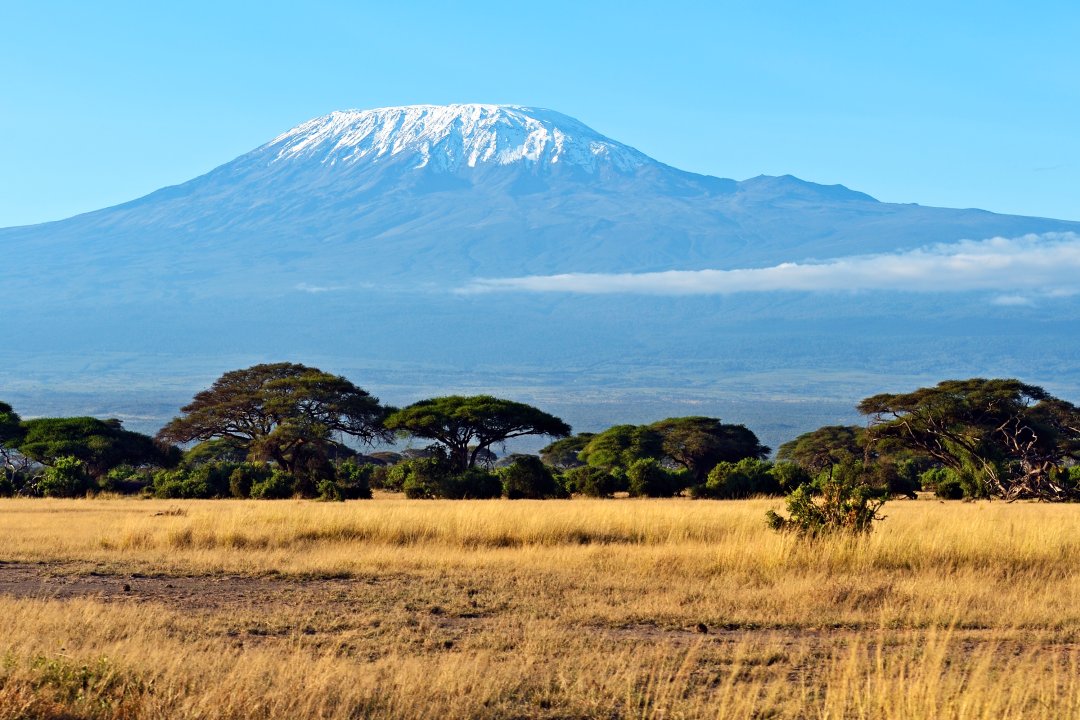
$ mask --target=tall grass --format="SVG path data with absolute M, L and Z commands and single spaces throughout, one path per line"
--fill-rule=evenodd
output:
M 40 574 L 63 582 L 89 570 L 118 580 L 159 572 L 194 584 L 185 597 L 151 596 L 134 593 L 58 601 L 42 596 L 0 597 L 0 717 L 119 718 L 363 717 L 844 718 L 1080 718 L 1080 507 L 1026 504 L 894 502 L 877 531 L 865 539 L 826 538 L 809 543 L 768 531 L 762 519 L 770 501 L 714 502 L 623 500 L 428 502 L 382 498 L 351 503 L 0 500 L 0 560 L 40 564 Z M 252 577 L 243 593 L 231 586 L 236 576 Z

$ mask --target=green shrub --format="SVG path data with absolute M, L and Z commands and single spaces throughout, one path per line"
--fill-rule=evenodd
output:
M 926 466 L 927 460 L 918 458 L 905 458 L 892 463 L 895 473 L 888 477 L 888 486 L 891 493 L 896 494 L 901 494 L 913 499 L 917 497 L 916 493 L 924 488 L 921 479 L 921 475 Z
M 407 497 L 417 499 L 485 499 L 499 497 L 502 493 L 502 484 L 497 475 L 479 468 L 473 468 L 460 473 L 453 473 L 448 462 L 444 458 L 432 457 L 413 460 L 403 463 L 409 465 L 408 475 L 403 485 L 403 491 Z
M 665 468 L 654 458 L 643 458 L 633 461 L 627 470 L 629 495 L 636 497 L 670 497 L 675 495 L 683 488 L 676 482 L 676 476 Z
M 691 493 L 694 497 L 703 498 L 732 499 L 745 498 L 758 495 L 781 495 L 781 487 L 774 473 L 772 463 L 752 458 L 745 458 L 735 463 L 721 462 L 710 471 L 705 484 L 693 487 Z
M 789 516 L 785 518 L 770 509 L 766 515 L 767 523 L 776 531 L 788 531 L 811 537 L 839 532 L 855 535 L 871 532 L 873 521 L 883 519 L 877 514 L 888 496 L 888 489 L 873 487 L 865 482 L 860 462 L 849 468 L 836 466 L 831 476 L 820 483 L 820 493 L 816 493 L 813 485 L 802 485 L 789 494 L 786 501 Z
M 441 488 L 441 493 L 437 497 L 449 499 L 489 499 L 501 497 L 503 492 L 503 485 L 498 475 L 475 466 L 463 472 L 449 475 L 444 481 Z
M 944 499 L 960 499 L 964 497 L 964 488 L 961 479 L 953 470 L 943 467 L 936 467 L 927 470 L 920 474 L 920 484 L 928 490 L 932 489 L 937 497 Z
M 137 468 L 125 464 L 110 469 L 98 482 L 99 488 L 103 491 L 124 494 L 137 494 L 152 484 L 152 474 L 149 470 Z
M 229 475 L 228 484 L 230 496 L 238 498 L 251 498 L 251 489 L 254 484 L 265 481 L 270 477 L 272 470 L 268 465 L 261 463 L 245 463 L 235 465 Z
M 502 483 L 502 493 L 509 499 L 541 499 L 567 497 L 567 493 L 556 481 L 551 471 L 539 457 L 531 455 L 513 455 L 511 464 L 497 471 Z
M 959 478 L 953 475 L 937 482 L 935 489 L 935 495 L 940 498 L 945 499 L 956 500 L 963 499 L 965 495 L 964 485 Z
M 319 500 L 326 501 L 330 501 L 343 502 L 345 499 L 336 481 L 328 479 L 323 479 L 317 485 L 317 495 Z
M 45 497 L 79 497 L 87 494 L 93 486 L 93 482 L 86 470 L 83 462 L 72 456 L 62 456 L 55 459 L 51 466 L 45 469 L 37 485 L 38 492 Z
M 620 489 L 621 482 L 611 474 L 597 467 L 585 465 L 566 470 L 562 476 L 562 482 L 565 490 L 570 493 L 576 493 L 592 497 L 610 497 Z
M 206 463 L 228 463 L 232 465 L 237 465 L 244 462 L 247 457 L 247 450 L 242 444 L 232 439 L 226 438 L 209 440 L 198 443 L 183 453 L 182 464 L 188 468 L 193 468 Z
M 194 477 L 187 471 L 179 469 L 177 470 L 159 470 L 153 474 L 151 488 L 154 495 L 159 498 L 168 499 L 204 499 L 212 497 L 212 490 L 203 480 Z
M 373 489 L 400 492 L 401 490 L 399 486 L 395 491 L 390 486 L 389 478 L 392 467 L 384 465 L 374 465 L 369 481 L 370 487 Z
M 399 488 L 408 498 L 437 498 L 442 497 L 443 485 L 453 470 L 447 458 L 440 456 L 431 457 L 421 457 L 405 461 L 393 467 L 388 475 L 388 484 Z
M 782 492 L 789 493 L 801 485 L 812 483 L 812 478 L 808 472 L 801 466 L 793 462 L 777 462 L 773 464 L 771 474 Z
M 250 492 L 250 497 L 258 499 L 285 499 L 295 496 L 296 480 L 292 474 L 275 467 L 269 476 L 252 484 Z
M 208 488 L 208 497 L 219 498 L 227 497 L 231 495 L 230 484 L 231 475 L 238 465 L 230 462 L 210 462 L 199 465 L 189 471 L 191 479 L 195 482 L 203 484 Z
M 317 485 L 318 497 L 323 500 L 342 501 L 352 499 L 368 499 L 372 497 L 370 479 L 374 472 L 376 466 L 369 464 L 358 464 L 354 459 L 348 459 L 338 464 L 335 468 L 335 477 L 331 479 L 322 479 Z

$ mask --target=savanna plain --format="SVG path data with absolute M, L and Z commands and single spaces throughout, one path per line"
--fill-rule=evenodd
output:
M 1068 718 L 1080 715 L 1080 505 L 894 500 L 869 536 L 808 539 L 769 530 L 763 514 L 783 506 L 778 500 L 707 501 L 683 499 L 425 501 L 377 494 L 375 499 L 334 503 L 307 501 L 173 501 L 125 498 L 0 500 L 0 718 Z

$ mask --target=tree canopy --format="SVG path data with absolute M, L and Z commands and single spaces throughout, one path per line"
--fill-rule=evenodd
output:
M 610 472 L 625 472 L 635 463 L 651 459 L 671 467 L 680 466 L 688 471 L 694 484 L 703 483 L 709 472 L 720 462 L 737 462 L 745 458 L 764 459 L 769 454 L 769 448 L 761 444 L 754 433 L 742 425 L 725 424 L 716 418 L 697 416 L 668 418 L 648 425 L 616 425 L 589 438 L 580 452 L 580 458 L 589 465 Z
M 805 433 L 779 447 L 776 459 L 783 462 L 792 462 L 814 475 L 837 464 L 850 463 L 862 458 L 864 454 L 864 430 L 856 426 L 825 426 L 813 431 Z
M 17 469 L 12 455 L 12 451 L 26 432 L 22 426 L 20 417 L 8 403 L 0 402 L 0 460 L 3 464 L 5 472 L 9 480 L 13 478 Z
M 1042 388 L 1012 379 L 973 379 L 944 381 L 933 387 L 900 394 L 880 394 L 864 399 L 858 406 L 859 411 L 872 417 L 871 438 L 875 440 L 894 440 L 925 454 L 962 475 L 974 475 L 997 495 L 1007 499 L 1034 498 L 1051 500 L 1074 499 L 1080 495 L 1080 489 L 1065 481 L 1064 462 L 1080 458 L 1080 408 L 1052 396 Z
M 539 456 L 544 463 L 561 471 L 580 466 L 584 464 L 579 458 L 579 454 L 594 436 L 594 433 L 579 433 L 574 435 L 556 440 L 543 448 L 539 452 Z
M 651 458 L 659 460 L 662 456 L 662 437 L 648 426 L 623 424 L 613 426 L 591 437 L 578 456 L 588 465 L 609 472 L 628 469 L 635 461 Z
M 695 416 L 664 419 L 647 427 L 660 437 L 660 444 L 663 454 L 673 462 L 686 468 L 696 483 L 703 482 L 711 470 L 723 461 L 733 463 L 749 458 L 764 461 L 771 449 L 761 444 L 756 435 L 743 425 L 725 424 L 716 418 Z
M 571 431 L 570 426 L 558 418 L 526 404 L 485 395 L 471 396 L 458 396 L 454 395 L 423 400 L 393 413 L 386 420 L 385 426 L 389 429 L 438 442 L 446 448 L 452 464 L 458 472 L 474 466 L 479 455 L 493 444 L 517 437 L 528 435 L 567 436 Z
M 180 458 L 176 449 L 160 445 L 148 436 L 123 429 L 120 420 L 102 420 L 90 417 L 67 418 L 44 418 L 29 420 L 22 423 L 24 434 L 15 444 L 15 448 L 23 455 L 46 466 L 53 466 L 59 458 L 72 457 L 82 462 L 90 475 L 98 479 L 112 468 L 122 464 L 137 466 L 144 465 L 172 465 Z
M 388 410 L 374 397 L 345 378 L 294 362 L 257 365 L 225 373 L 208 389 L 197 394 L 191 403 L 181 409 L 183 415 L 170 421 L 157 435 L 160 440 L 181 443 L 219 438 L 232 440 L 244 448 L 251 460 L 272 460 L 291 474 L 312 461 L 324 461 L 333 445 L 333 433 L 341 433 L 368 443 L 393 437 L 382 423 Z

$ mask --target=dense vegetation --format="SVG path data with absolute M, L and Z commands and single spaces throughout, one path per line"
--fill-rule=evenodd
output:
M 788 495 L 789 517 L 769 516 L 773 527 L 815 534 L 836 526 L 865 531 L 886 497 L 931 490 L 944 499 L 999 497 L 1005 499 L 1080 500 L 1080 408 L 1015 379 L 948 381 L 907 394 L 883 394 L 864 399 L 857 407 L 870 418 L 867 427 L 826 426 L 781 445 L 774 461 L 750 428 L 708 417 L 669 418 L 645 425 L 618 424 L 601 432 L 573 434 L 564 421 L 527 404 L 486 396 L 449 396 L 426 399 L 402 409 L 389 408 L 345 378 L 298 364 L 279 362 L 228 372 L 186 406 L 153 438 L 123 429 L 120 421 L 85 417 L 21 419 L 9 405 L 0 402 L 0 494 L 75 497 L 101 491 L 171 498 L 319 498 L 333 500 L 369 498 L 373 488 L 404 493 L 409 498 L 566 498 L 572 495 L 719 498 Z M 498 460 L 491 447 L 524 434 L 555 438 L 537 455 L 514 455 Z M 398 453 L 373 449 L 398 437 L 429 441 L 427 446 Z

